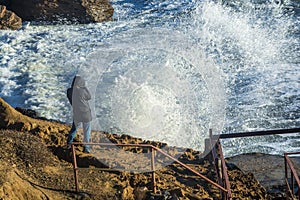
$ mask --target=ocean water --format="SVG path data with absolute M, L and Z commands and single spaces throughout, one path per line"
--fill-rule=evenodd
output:
M 217 1 L 171 0 L 161 1 L 147 0 L 143 1 L 111 0 L 115 12 L 113 21 L 95 24 L 67 24 L 64 19 L 56 25 L 46 25 L 39 22 L 25 22 L 22 29 L 17 31 L 0 30 L 0 96 L 14 107 L 21 107 L 36 110 L 41 116 L 68 123 L 72 122 L 71 108 L 66 97 L 66 90 L 70 85 L 74 75 L 79 74 L 85 78 L 93 96 L 91 103 L 94 117 L 92 128 L 119 134 L 125 133 L 146 139 L 157 140 L 173 145 L 202 150 L 210 128 L 217 134 L 300 127 L 300 21 L 300 2 L 296 0 L 255 0 Z M 263 137 L 223 140 L 224 150 L 226 156 L 249 152 L 258 152 L 278 154 L 288 151 L 300 151 L 300 137 L 299 133 L 295 134 Z

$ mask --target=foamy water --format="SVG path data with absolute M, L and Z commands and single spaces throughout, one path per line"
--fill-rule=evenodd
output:
M 299 5 L 292 1 L 274 2 L 270 1 L 262 2 L 238 1 L 218 3 L 213 2 L 175 1 L 162 2 L 126 2 L 112 1 L 115 9 L 114 21 L 100 24 L 78 25 L 56 25 L 50 26 L 26 23 L 21 31 L 0 31 L 0 95 L 12 105 L 33 109 L 45 117 L 71 123 L 71 108 L 66 98 L 66 89 L 70 86 L 73 76 L 78 73 L 83 74 L 88 80 L 89 87 L 93 91 L 95 99 L 92 103 L 94 110 L 94 128 L 119 133 L 129 133 L 139 137 L 163 141 L 173 145 L 203 149 L 203 141 L 208 135 L 208 129 L 212 128 L 217 133 L 226 133 L 300 127 L 299 110 L 300 105 L 299 92 L 300 75 L 299 68 Z M 226 155 L 256 151 L 279 154 L 285 151 L 299 151 L 299 134 L 286 136 L 276 136 L 229 140 L 224 142 Z

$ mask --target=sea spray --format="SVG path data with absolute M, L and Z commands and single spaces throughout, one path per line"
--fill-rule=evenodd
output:
M 99 45 L 96 51 L 89 55 L 90 65 L 81 69 L 82 73 L 89 75 L 85 78 L 90 80 L 95 96 L 95 114 L 99 125 L 98 129 L 114 133 L 125 133 L 132 134 L 137 137 L 165 142 L 172 146 L 195 148 L 204 151 L 204 139 L 208 138 L 209 128 L 213 128 L 217 131 L 221 131 L 223 127 L 225 104 L 224 82 L 222 80 L 222 74 L 209 59 L 203 53 L 196 43 L 192 43 L 187 36 L 177 31 L 160 28 L 161 29 L 138 29 L 132 30 L 110 39 L 109 44 Z M 84 70 L 95 72 L 90 74 Z
M 295 23 L 294 11 L 288 9 L 285 1 L 266 1 L 262 2 L 254 1 L 224 1 L 220 2 L 213 2 L 199 3 L 193 15 L 195 19 L 191 27 L 194 34 L 199 36 L 205 50 L 211 56 L 218 67 L 222 69 L 225 73 L 227 99 L 226 118 L 224 133 L 241 132 L 256 130 L 263 130 L 284 128 L 299 127 L 299 115 L 293 105 L 300 105 L 294 93 L 299 93 L 299 70 L 295 68 L 300 64 L 294 64 L 298 59 L 296 55 L 299 54 L 299 50 L 295 50 L 295 46 L 299 45 L 299 40 L 291 33 L 297 30 Z M 271 141 L 290 140 L 288 137 L 271 136 L 263 138 L 252 138 L 225 140 L 224 142 L 226 155 L 232 155 L 236 153 L 258 151 L 272 153 L 277 153 L 288 150 L 276 145 Z M 282 94 L 288 94 L 289 98 L 285 98 Z M 282 86 L 284 78 L 284 88 Z
M 168 123 L 171 131 L 178 128 L 194 131 L 190 146 L 201 149 L 203 145 L 202 135 L 207 136 L 207 129 L 211 127 L 214 133 L 225 133 L 295 127 L 299 127 L 299 40 L 299 3 L 295 1 L 188 1 L 169 0 L 163 3 L 156 1 L 132 2 L 127 1 L 126 8 L 123 1 L 112 1 L 116 9 L 114 21 L 102 24 L 45 26 L 32 23 L 18 31 L 0 31 L 0 38 L 0 89 L 1 96 L 14 107 L 18 106 L 37 110 L 42 116 L 70 123 L 72 122 L 72 113 L 65 94 L 79 68 L 92 69 L 88 74 L 95 74 L 94 92 L 101 94 L 103 87 L 117 98 L 102 96 L 94 100 L 93 107 L 103 109 L 97 113 L 103 113 L 112 119 L 112 126 L 104 129 L 127 132 L 135 128 L 136 136 L 142 130 L 151 130 L 146 137 L 153 138 L 157 130 L 165 131 Z M 297 137 L 278 137 L 226 141 L 225 155 L 231 155 L 246 152 L 259 151 L 279 154 L 287 150 L 298 151 Z M 116 115 L 119 100 L 132 123 L 131 127 L 126 126 L 126 114 Z M 125 87 L 131 91 L 128 95 L 129 101 L 125 101 L 120 95 Z M 219 95 L 213 84 L 225 86 L 224 91 Z M 171 80 L 161 83 L 157 82 L 164 78 L 163 73 L 170 74 Z M 166 132 L 165 136 L 174 144 L 178 143 L 179 134 L 171 139 Z M 98 63 L 103 71 L 97 71 L 89 67 Z M 102 117 L 98 115 L 94 123 L 102 126 L 107 123 L 99 122 Z M 200 58 L 205 58 L 208 65 L 199 65 Z M 95 52 L 98 60 L 87 58 Z M 189 103 L 187 110 L 183 110 L 185 103 Z M 149 71 L 153 78 L 144 75 Z M 138 79 L 139 75 L 149 80 Z M 158 128 L 150 125 L 158 123 Z M 135 103 L 136 108 L 129 112 Z M 173 108 L 174 114 L 168 114 Z M 115 77 L 110 82 L 109 77 Z M 114 124 L 121 125 L 121 129 Z

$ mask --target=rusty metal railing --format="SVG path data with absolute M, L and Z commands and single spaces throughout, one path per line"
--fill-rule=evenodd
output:
M 151 156 L 152 184 L 153 182 L 153 192 L 156 193 L 155 170 L 155 161 L 154 157 L 156 152 L 158 152 L 174 161 L 176 163 L 187 169 L 198 176 L 219 189 L 223 199 L 227 200 L 231 200 L 232 196 L 228 174 L 225 159 L 223 153 L 221 144 L 220 139 L 255 136 L 259 136 L 279 134 L 300 133 L 300 128 L 296 128 L 292 129 L 284 129 L 276 130 L 260 131 L 239 133 L 225 134 L 217 135 L 213 135 L 210 129 L 210 144 L 212 156 L 216 167 L 216 171 L 218 178 L 218 183 L 211 180 L 198 172 L 187 165 L 181 162 L 167 153 L 155 146 L 148 144 L 123 144 L 101 143 L 72 143 L 72 157 L 74 173 L 74 178 L 75 182 L 76 192 L 79 192 L 78 175 L 78 168 L 77 164 L 76 157 L 75 145 L 94 145 L 107 146 L 136 147 L 151 148 L 152 155 Z M 293 175 L 293 179 L 295 179 L 299 188 L 299 179 L 295 170 L 292 164 L 287 156 L 286 162 L 291 169 Z M 299 189 L 298 193 L 300 199 L 300 194 Z M 293 154 L 292 152 L 287 154 Z
M 79 187 L 78 170 L 79 168 L 77 164 L 75 145 L 89 145 L 110 146 L 131 147 L 136 147 L 151 148 L 152 156 L 151 155 L 151 160 L 152 180 L 153 192 L 156 193 L 155 169 L 155 165 L 154 160 L 155 152 L 158 152 L 167 157 L 188 170 L 193 173 L 197 175 L 204 180 L 213 185 L 222 191 L 228 193 L 228 190 L 222 186 L 217 183 L 216 183 L 208 178 L 177 159 L 165 152 L 159 148 L 149 144 L 123 144 L 103 143 L 85 143 L 75 142 L 77 143 L 72 143 L 71 147 L 72 151 L 72 158 L 74 174 L 74 177 L 76 192 L 79 192 Z
M 235 138 L 242 137 L 259 136 L 273 135 L 280 134 L 300 133 L 300 128 L 294 128 L 290 129 L 284 129 L 270 130 L 262 131 L 244 132 L 237 133 L 225 134 L 215 135 L 213 136 L 220 139 Z
M 222 190 L 220 190 L 221 195 L 223 200 L 230 200 L 232 199 L 232 195 L 230 185 L 227 169 L 224 156 L 223 155 L 222 147 L 219 140 L 213 137 L 212 131 L 210 128 L 209 132 L 210 138 L 210 142 L 211 152 L 215 168 L 218 181 L 219 185 L 222 185 L 225 189 L 226 187 L 226 191 Z
M 155 148 L 152 148 L 154 146 L 146 144 L 122 144 L 104 143 L 89 143 L 73 142 L 71 146 L 72 152 L 72 160 L 74 173 L 74 177 L 76 192 L 79 192 L 79 187 L 78 170 L 79 168 L 77 164 L 76 154 L 75 145 L 88 145 L 92 146 L 96 145 L 103 146 L 115 146 L 130 147 L 130 146 L 134 147 L 138 147 L 151 148 L 151 162 L 152 178 L 153 188 L 152 188 L 154 193 L 156 193 L 156 188 L 155 173 L 155 166 L 154 162 Z
M 230 200 L 232 199 L 230 185 L 229 179 L 227 171 L 227 169 L 225 161 L 223 154 L 222 147 L 219 141 L 217 142 L 218 148 L 218 152 L 220 156 L 221 164 L 221 172 L 220 174 L 222 175 L 221 178 L 225 188 L 227 189 L 227 193 L 223 192 L 223 199 Z
M 284 154 L 285 166 L 285 174 L 286 192 L 286 198 L 288 198 L 288 197 L 300 199 L 300 182 L 299 177 L 294 167 L 293 163 L 289 157 L 289 155 L 293 155 L 300 154 L 300 152 L 289 152 Z M 295 192 L 295 181 L 296 181 L 298 189 L 297 193 L 299 193 L 296 196 Z M 290 171 L 290 182 L 289 184 L 288 172 L 288 168 Z
M 219 167 L 219 171 L 222 170 L 222 172 L 216 174 L 219 176 L 218 179 L 223 181 L 220 184 L 224 186 L 227 190 L 227 195 L 225 192 L 224 194 L 226 199 L 231 199 L 231 193 L 227 170 L 225 161 L 220 142 L 220 139 L 235 138 L 241 137 L 262 136 L 270 135 L 281 134 L 300 133 L 300 128 L 294 128 L 290 129 L 285 129 L 271 130 L 263 131 L 245 132 L 228 134 L 214 135 L 213 135 L 211 129 L 210 132 L 210 142 L 217 145 L 212 145 L 212 151 L 213 157 L 216 157 L 216 155 L 220 155 L 220 158 L 214 158 L 215 159 L 220 159 L 221 161 L 221 167 Z M 288 155 L 293 154 L 298 154 L 297 152 L 295 153 L 287 153 L 285 154 L 286 176 L 287 178 L 287 165 L 290 167 L 291 171 L 292 193 L 293 195 L 294 191 L 294 179 L 295 179 L 298 185 L 298 199 L 300 199 L 300 183 L 299 178 L 295 169 L 294 168 L 292 163 L 288 156 Z M 286 187 L 290 189 L 289 184 L 286 177 Z M 218 152 L 219 153 L 215 155 L 214 156 L 216 150 L 214 148 L 217 146 Z M 217 165 L 219 163 L 216 163 L 216 167 Z

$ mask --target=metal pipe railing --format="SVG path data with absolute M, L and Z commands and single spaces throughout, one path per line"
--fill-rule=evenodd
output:
M 72 144 L 72 152 L 73 156 L 72 156 L 74 172 L 76 191 L 79 192 L 78 177 L 78 168 L 76 158 L 76 153 L 74 145 L 84 145 L 88 144 L 89 145 L 111 146 L 134 147 L 151 148 L 151 168 L 152 172 L 153 192 L 156 193 L 155 170 L 155 161 L 154 157 L 156 152 L 158 152 L 169 158 L 180 165 L 184 167 L 198 176 L 221 190 L 219 191 L 224 194 L 224 198 L 229 200 L 232 199 L 232 195 L 230 185 L 225 159 L 223 153 L 221 144 L 219 140 L 221 139 L 242 137 L 259 136 L 272 135 L 277 134 L 298 133 L 300 132 L 300 128 L 294 128 L 292 129 L 283 129 L 277 130 L 259 131 L 229 134 L 213 135 L 210 129 L 210 143 L 212 156 L 215 164 L 218 164 L 218 159 L 222 160 L 221 161 L 221 174 L 218 174 L 218 168 L 216 168 L 217 175 L 218 177 L 219 183 L 216 183 L 198 172 L 160 149 L 159 148 L 149 144 L 124 144 L 102 143 L 81 143 L 77 142 Z M 291 169 L 291 176 L 293 176 L 292 182 L 296 180 L 298 187 L 300 182 L 296 172 L 292 164 L 289 159 L 287 155 L 287 163 Z M 218 149 L 218 154 L 216 151 L 216 147 L 215 142 L 217 143 Z M 299 199 L 300 197 L 300 188 L 298 191 Z M 219 153 L 220 158 L 217 157 Z M 293 153 L 287 153 L 290 154 L 295 154 Z
M 151 150 L 151 164 L 152 176 L 153 188 L 153 192 L 156 193 L 156 186 L 155 171 L 155 163 L 154 165 L 155 159 L 155 151 L 152 147 Z
M 229 179 L 228 175 L 227 170 L 225 159 L 223 155 L 223 153 L 221 145 L 219 141 L 217 142 L 218 148 L 218 149 L 221 161 L 221 170 L 222 178 L 224 185 L 227 190 L 227 194 L 225 195 L 225 199 L 229 199 L 228 200 L 232 199 L 232 195 L 231 192 Z
M 78 174 L 78 169 L 76 157 L 76 152 L 74 146 L 75 145 L 71 145 L 72 155 L 72 159 L 74 174 L 74 178 L 76 190 L 78 193 L 79 189 Z
M 132 147 L 139 147 L 150 148 L 152 149 L 151 162 L 151 167 L 153 171 L 152 173 L 153 191 L 154 192 L 156 192 L 155 171 L 155 165 L 154 160 L 155 152 L 158 152 L 169 158 L 175 162 L 176 163 L 187 169 L 201 178 L 225 192 L 228 192 L 227 189 L 218 184 L 198 172 L 187 165 L 178 160 L 162 150 L 157 147 L 154 146 L 149 144 L 123 144 L 103 143 L 85 143 L 76 142 L 72 143 L 72 154 L 74 173 L 75 184 L 76 192 L 79 192 L 78 175 L 78 168 L 76 158 L 76 152 L 74 146 L 77 145 L 88 145 L 111 146 Z
M 232 199 L 232 195 L 231 192 L 229 179 L 227 171 L 227 169 L 221 145 L 219 139 L 215 138 L 212 133 L 212 129 L 210 129 L 209 132 L 210 137 L 210 141 L 212 157 L 214 162 L 217 178 L 220 185 L 222 184 L 222 186 L 228 191 L 224 191 L 220 190 L 223 199 L 230 200 Z M 216 148 L 217 146 L 217 150 Z
M 300 128 L 294 128 L 290 129 L 286 129 L 270 130 L 263 131 L 243 132 L 238 133 L 226 134 L 214 135 L 210 134 L 210 139 L 213 140 L 217 141 L 219 144 L 219 149 L 222 150 L 221 145 L 219 142 L 220 139 L 237 138 L 241 137 L 262 136 L 280 134 L 300 133 Z M 296 154 L 298 154 L 298 152 L 293 152 L 295 153 L 286 153 L 285 156 L 285 166 L 286 184 L 287 190 L 291 191 L 290 190 L 290 187 L 287 178 L 287 165 L 291 168 L 291 173 L 292 193 L 294 193 L 294 179 L 295 179 L 298 185 L 298 197 L 300 200 L 300 191 L 299 178 L 294 168 L 292 163 L 288 157 L 287 155 Z M 222 151 L 220 151 L 220 154 L 222 162 L 222 169 L 224 174 L 222 175 L 225 175 L 225 171 L 228 178 L 224 157 Z M 231 193 L 229 184 L 229 178 L 227 183 L 226 179 L 225 182 L 225 187 L 227 188 L 228 192 L 227 194 L 230 199 L 231 197 Z
M 287 198 L 289 196 L 289 192 L 292 196 L 295 196 L 295 190 L 294 192 L 295 184 L 294 180 L 296 181 L 298 188 L 298 199 L 300 199 L 300 181 L 298 175 L 290 158 L 289 159 L 289 155 L 291 155 L 300 154 L 300 152 L 289 152 L 284 154 L 285 166 L 285 173 L 286 191 L 286 196 Z M 291 181 L 291 184 L 289 184 L 288 179 L 288 166 L 290 170 Z
M 167 157 L 171 159 L 175 162 L 179 164 L 187 169 L 197 175 L 211 184 L 224 191 L 227 192 L 227 189 L 218 184 L 196 171 L 187 165 L 178 160 L 166 153 L 160 149 L 154 146 L 151 146 L 154 148 L 159 152 L 166 156 Z
M 285 134 L 296 133 L 300 133 L 300 128 L 293 128 L 291 129 L 286 129 L 268 130 L 262 131 L 244 132 L 234 133 L 226 134 L 214 135 L 214 137 L 221 139 L 233 138 L 242 137 L 259 136 L 273 135 L 278 134 Z
M 217 154 L 216 145 L 215 145 L 217 141 L 216 142 L 213 138 L 212 129 L 209 129 L 209 134 L 210 138 L 209 141 L 210 141 L 209 143 L 211 151 L 212 159 L 213 164 L 215 169 L 216 174 L 218 183 L 219 185 L 223 185 L 223 183 L 221 177 L 220 171 L 222 170 L 219 169 L 218 162 L 219 164 L 219 159 Z M 220 189 L 220 193 L 221 197 L 223 195 L 223 191 L 221 190 Z

